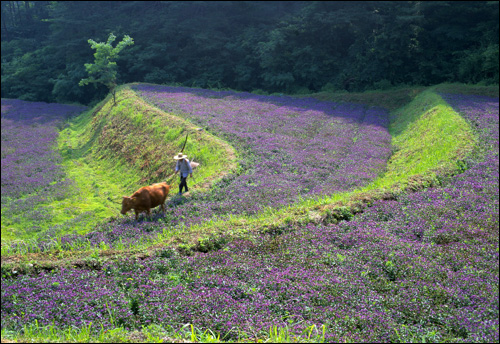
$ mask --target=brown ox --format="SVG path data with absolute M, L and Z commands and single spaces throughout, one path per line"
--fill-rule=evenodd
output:
M 165 202 L 167 197 L 170 190 L 170 185 L 164 182 L 160 183 L 157 183 L 150 186 L 146 186 L 141 188 L 137 191 L 130 197 L 124 196 L 122 202 L 122 207 L 121 214 L 125 215 L 129 211 L 132 209 L 135 211 L 136 219 L 138 221 L 138 216 L 140 212 L 146 212 L 149 217 L 151 213 L 150 209 L 156 207 L 160 205 L 163 212 L 165 212 Z

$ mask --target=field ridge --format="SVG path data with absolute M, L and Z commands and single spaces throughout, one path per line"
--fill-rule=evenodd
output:
M 98 256 L 105 260 L 116 255 L 130 254 L 145 258 L 172 245 L 185 254 L 190 254 L 194 251 L 206 252 L 220 246 L 219 242 L 229 240 L 227 236 L 239 237 L 249 232 L 280 232 L 291 224 L 330 223 L 349 219 L 377 200 L 389 200 L 406 191 L 416 191 L 426 187 L 439 185 L 444 177 L 463 171 L 463 167 L 460 163 L 474 147 L 474 140 L 469 125 L 442 100 L 432 88 L 415 94 L 408 104 L 391 112 L 392 121 L 389 129 L 393 137 L 393 146 L 397 149 L 389 160 L 386 172 L 365 187 L 315 199 L 309 199 L 278 209 L 269 209 L 256 216 L 232 216 L 228 219 L 209 221 L 205 224 L 194 225 L 180 233 L 176 233 L 142 247 L 126 249 L 100 249 Z M 125 163 L 115 157 L 123 152 L 123 143 L 118 138 L 127 136 L 124 131 L 106 135 L 106 129 L 116 126 L 109 116 L 113 116 L 121 121 L 127 118 L 132 128 L 155 120 L 143 118 L 143 113 L 169 117 L 169 121 L 175 122 L 176 136 L 173 141 L 180 146 L 184 138 L 184 132 L 176 128 L 188 128 L 189 132 L 201 133 L 185 119 L 167 114 L 153 103 L 144 101 L 127 85 L 119 91 L 117 105 L 113 106 L 110 96 L 88 113 L 87 126 L 80 134 L 84 139 L 70 145 L 84 148 L 85 154 L 92 153 L 101 164 L 106 155 L 114 157 L 115 165 L 130 166 L 141 165 L 133 175 L 142 176 L 137 187 L 145 183 L 157 182 L 166 177 L 168 171 L 158 169 L 158 165 L 148 166 L 147 160 L 160 160 L 160 154 L 149 157 L 147 153 L 140 157 L 122 157 L 128 159 Z M 2 264 L 16 264 L 15 269 L 20 272 L 35 269 L 50 269 L 61 264 L 66 265 L 86 266 L 96 264 L 83 259 L 96 249 L 85 249 L 80 253 L 76 250 L 55 250 L 58 259 L 54 262 L 54 252 L 41 252 L 9 257 L 2 255 Z M 442 143 L 439 135 L 442 127 L 448 128 L 455 138 L 446 149 L 435 149 Z M 228 170 L 233 170 L 235 153 L 231 148 L 227 148 L 229 166 Z M 63 154 L 70 158 L 77 148 L 62 147 Z M 426 135 L 430 123 L 442 123 L 433 127 L 433 136 Z M 173 156 L 179 148 L 174 146 L 166 156 Z M 411 136 L 415 138 L 411 145 L 405 145 Z M 419 168 L 411 165 L 414 160 L 421 164 Z M 374 106 L 363 109 L 364 119 L 368 110 Z M 220 169 L 211 176 L 220 176 Z M 69 142 L 62 133 L 62 141 Z M 139 151 L 132 147 L 126 151 Z M 419 162 L 426 159 L 425 163 Z

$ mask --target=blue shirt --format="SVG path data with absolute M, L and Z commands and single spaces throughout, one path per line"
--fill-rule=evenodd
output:
M 189 161 L 188 159 L 184 159 L 182 160 L 178 160 L 176 164 L 175 171 L 180 171 L 182 177 L 185 178 L 190 174 L 192 174 L 193 171 Z

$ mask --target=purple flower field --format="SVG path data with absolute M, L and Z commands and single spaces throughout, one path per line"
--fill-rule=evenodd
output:
M 298 98 L 278 96 L 262 96 L 246 93 L 212 91 L 177 87 L 139 85 L 134 87 L 140 96 L 157 105 L 164 111 L 185 117 L 202 127 L 225 139 L 234 146 L 240 155 L 240 171 L 226 176 L 206 194 L 194 194 L 188 199 L 171 198 L 167 205 L 167 215 L 157 213 L 151 221 L 136 223 L 131 217 L 100 225 L 92 232 L 85 235 L 66 234 L 60 241 L 63 247 L 79 242 L 89 242 L 94 247 L 103 242 L 111 248 L 119 240 L 121 244 L 133 244 L 147 237 L 156 237 L 158 233 L 181 225 L 190 226 L 210 219 L 227 217 L 232 214 L 254 215 L 269 207 L 276 208 L 290 204 L 302 197 L 312 197 L 350 190 L 365 185 L 384 172 L 391 150 L 391 137 L 387 130 L 389 116 L 385 110 L 357 105 L 319 101 L 312 98 Z M 38 243 L 39 249 L 43 250 L 54 245 L 50 231 Z M 191 157 L 196 157 L 196 152 L 186 152 Z
M 1 116 L 2 124 L 1 177 L 2 189 L 1 194 L 8 197 L 17 198 L 31 194 L 41 189 L 48 187 L 55 182 L 60 182 L 63 177 L 63 173 L 58 165 L 61 161 L 61 157 L 54 148 L 58 134 L 58 126 L 62 125 L 66 119 L 73 115 L 80 113 L 85 108 L 75 106 L 56 104 L 41 103 L 2 99 Z
M 57 104 L 51 104 L 39 102 L 30 102 L 18 100 L 1 99 L 1 179 L 2 215 L 14 218 L 18 216 L 26 216 L 42 221 L 50 215 L 41 211 L 33 210 L 34 206 L 50 199 L 60 200 L 66 197 L 72 182 L 66 179 L 60 164 L 62 160 L 60 155 L 54 148 L 57 144 L 58 131 L 66 119 L 83 111 L 85 107 Z
M 267 96 L 227 91 L 216 91 L 178 87 L 140 85 L 133 87 L 140 96 L 167 112 L 183 116 L 200 126 L 227 140 L 241 155 L 243 173 L 227 181 L 224 186 L 224 194 L 217 198 L 218 213 L 241 213 L 254 214 L 269 206 L 275 207 L 289 204 L 301 196 L 323 195 L 348 190 L 365 185 L 383 172 L 391 152 L 391 138 L 387 130 L 388 122 L 387 112 L 383 109 L 367 108 L 361 105 L 336 103 L 316 100 L 312 98 L 296 98 L 285 96 Z M 188 153 L 196 157 L 196 151 Z
M 499 120 L 498 99 L 482 97 L 444 94 L 444 98 L 476 128 L 480 147 L 464 162 L 468 167 L 463 173 L 444 181 L 442 186 L 401 195 L 396 200 L 378 201 L 350 221 L 331 224 L 288 227 L 281 235 L 264 234 L 228 243 L 220 250 L 188 257 L 166 250 L 156 257 L 143 260 L 122 259 L 105 265 L 101 270 L 72 269 L 2 280 L 1 326 L 15 331 L 36 320 L 41 325 L 54 324 L 59 327 L 81 326 L 89 322 L 107 329 L 120 325 L 134 330 L 153 323 L 176 329 L 189 322 L 201 329 L 207 328 L 233 339 L 242 331 L 250 338 L 268 333 L 270 325 L 287 326 L 293 333 L 299 333 L 309 325 L 327 326 L 326 340 L 333 341 L 376 342 L 426 341 L 433 342 L 499 342 L 499 247 L 498 243 L 499 213 Z

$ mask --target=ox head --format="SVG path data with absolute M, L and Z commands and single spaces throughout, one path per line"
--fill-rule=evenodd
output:
M 134 208 L 135 204 L 134 199 L 131 197 L 124 196 L 122 202 L 122 207 L 121 214 L 125 215 L 127 212 Z

